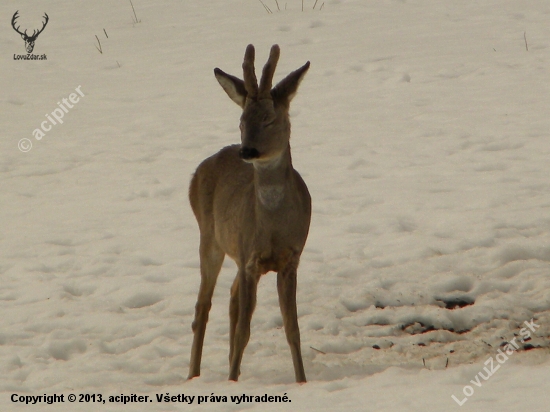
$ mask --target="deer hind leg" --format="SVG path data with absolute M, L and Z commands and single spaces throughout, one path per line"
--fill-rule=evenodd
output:
M 237 381 L 240 373 L 240 366 L 244 350 L 249 340 L 250 334 L 250 325 L 252 316 L 256 303 L 257 284 L 259 279 L 259 273 L 255 270 L 251 270 L 250 265 L 246 269 L 240 268 L 232 288 L 232 293 L 230 307 L 231 325 L 231 329 L 230 333 L 232 336 L 230 344 L 230 367 L 229 380 Z
M 201 280 L 197 302 L 195 308 L 195 317 L 191 327 L 194 333 L 190 362 L 189 374 L 188 379 L 195 377 L 200 375 L 200 368 L 205 331 L 211 305 L 212 297 L 216 283 L 225 255 L 223 251 L 212 236 L 203 236 L 201 233 L 200 252 L 200 264 Z
M 291 352 L 294 367 L 296 382 L 306 382 L 306 378 L 301 354 L 300 339 L 300 334 L 297 316 L 296 296 L 297 278 L 297 262 L 293 260 L 288 263 L 285 269 L 277 274 L 277 285 L 279 298 L 279 302 L 286 336 Z

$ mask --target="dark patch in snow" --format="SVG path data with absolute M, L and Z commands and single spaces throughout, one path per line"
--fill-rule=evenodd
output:
M 421 322 L 410 322 L 412 323 L 402 325 L 401 328 L 403 331 L 412 335 L 421 334 L 431 331 L 432 331 L 437 329 L 432 325 L 427 325 Z
M 443 298 L 436 298 L 436 301 L 443 302 L 446 309 L 453 310 L 457 308 L 461 308 L 475 304 L 475 299 L 468 296 L 459 296 L 461 297 Z
M 455 331 L 454 328 L 444 328 L 446 327 L 436 328 L 435 326 L 431 325 L 418 321 L 414 321 L 406 324 L 401 325 L 401 330 L 412 335 L 423 334 L 431 331 L 442 330 L 446 330 L 453 333 L 461 334 L 471 331 L 468 329 Z

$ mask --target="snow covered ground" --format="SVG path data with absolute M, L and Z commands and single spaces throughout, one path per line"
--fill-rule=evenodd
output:
M 334 0 L 305 1 L 287 0 L 263 0 L 273 13 L 254 0 L 214 0 L 207 2 L 134 1 L 137 24 L 129 1 L 8 1 L 1 2 L 0 154 L 0 410 L 51 410 L 51 406 L 14 404 L 10 397 L 63 393 L 66 401 L 55 410 L 79 411 L 272 410 L 353 411 L 548 410 L 550 334 L 550 1 L 518 1 Z M 291 107 L 293 162 L 308 184 L 313 200 L 312 226 L 299 270 L 298 303 L 307 385 L 295 385 L 289 350 L 284 336 L 273 274 L 266 275 L 260 283 L 251 339 L 245 353 L 239 383 L 228 383 L 228 298 L 236 267 L 228 258 L 219 278 L 205 340 L 201 377 L 187 383 L 192 320 L 198 287 L 198 229 L 187 200 L 189 178 L 200 161 L 226 145 L 239 142 L 238 107 L 228 99 L 213 77 L 214 66 L 240 77 L 243 51 L 248 43 L 254 43 L 260 68 L 274 42 L 282 47 L 275 81 L 310 60 L 311 66 Z M 39 28 L 44 11 L 51 19 L 36 41 L 34 53 L 48 55 L 44 61 L 14 60 L 13 55 L 26 54 L 23 40 L 9 25 L 17 9 L 21 28 Z M 33 133 L 79 86 L 84 96 L 38 141 Z M 292 403 L 232 403 L 230 395 L 287 395 Z M 149 395 L 153 403 L 108 403 L 108 395 Z M 191 407 L 180 403 L 158 403 L 154 394 L 197 396 Z M 66 402 L 69 394 L 103 394 L 106 404 Z M 228 403 L 198 403 L 198 396 L 212 395 L 228 396 Z M 518 348 L 506 359 L 496 357 L 515 337 Z M 499 369 L 486 381 L 481 377 L 490 357 Z M 33 144 L 30 152 L 19 151 L 18 142 L 25 138 Z

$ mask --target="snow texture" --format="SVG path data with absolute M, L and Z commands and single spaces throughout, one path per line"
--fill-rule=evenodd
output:
M 138 23 L 128 2 L 9 1 L 1 2 L 0 153 L 0 410 L 51 410 L 45 405 L 26 406 L 10 401 L 11 395 L 75 394 L 132 395 L 287 395 L 293 403 L 172 403 L 124 404 L 64 403 L 54 407 L 64 411 L 288 410 L 309 411 L 468 411 L 547 410 L 549 390 L 550 295 L 550 1 L 513 1 L 337 0 L 301 1 L 262 1 L 273 11 L 269 14 L 259 1 L 225 0 L 173 2 L 133 0 Z M 205 339 L 201 377 L 187 382 L 194 309 L 199 283 L 198 228 L 187 200 L 189 178 L 200 161 L 228 144 L 239 143 L 239 109 L 218 86 L 211 69 L 218 67 L 240 77 L 243 53 L 248 43 L 254 43 L 260 68 L 273 43 L 282 46 L 275 82 L 309 60 L 312 65 L 291 105 L 293 164 L 307 183 L 313 199 L 312 225 L 298 273 L 298 307 L 307 384 L 296 385 L 279 309 L 274 274 L 263 276 L 239 383 L 228 382 L 228 292 L 237 268 L 226 258 L 216 290 Z M 23 40 L 8 24 L 17 9 L 22 27 L 39 28 L 44 11 L 51 19 L 36 41 L 34 53 L 48 55 L 44 61 L 13 60 L 12 55 L 26 54 Z M 515 338 L 519 347 L 480 388 L 470 381 Z M 83 95 L 39 141 L 32 133 L 80 86 Z M 451 395 L 462 401 L 466 384 L 475 391 L 461 408 Z M 29 138 L 31 151 L 18 151 L 18 141 Z M 531 320 L 538 326 L 526 337 L 524 328 Z

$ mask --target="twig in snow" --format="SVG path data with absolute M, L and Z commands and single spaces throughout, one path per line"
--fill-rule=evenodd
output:
M 529 51 L 528 46 L 528 45 L 526 37 L 526 33 L 524 30 L 524 36 L 526 51 Z
M 102 49 L 99 39 L 97 35 L 95 35 L 96 38 L 99 45 L 99 48 L 97 45 L 95 46 L 96 48 L 100 53 L 100 54 L 104 53 L 102 51 Z
M 277 0 L 275 0 L 278 10 L 279 12 L 280 10 L 279 4 Z
M 324 352 L 311 346 L 310 345 L 311 350 L 312 348 L 313 350 L 325 355 L 326 355 L 326 352 Z
M 130 0 L 131 5 L 134 15 L 134 23 L 138 23 L 142 21 L 140 20 L 138 20 L 135 10 L 134 6 L 133 5 L 132 0 Z
M 272 14 L 272 12 L 266 4 L 261 0 L 259 0 L 260 2 L 268 13 L 268 14 Z
M 313 5 L 313 10 L 314 10 L 318 1 L 319 0 L 315 0 L 314 7 Z
M 107 39 L 108 37 L 107 33 L 105 29 L 103 29 L 106 36 Z

